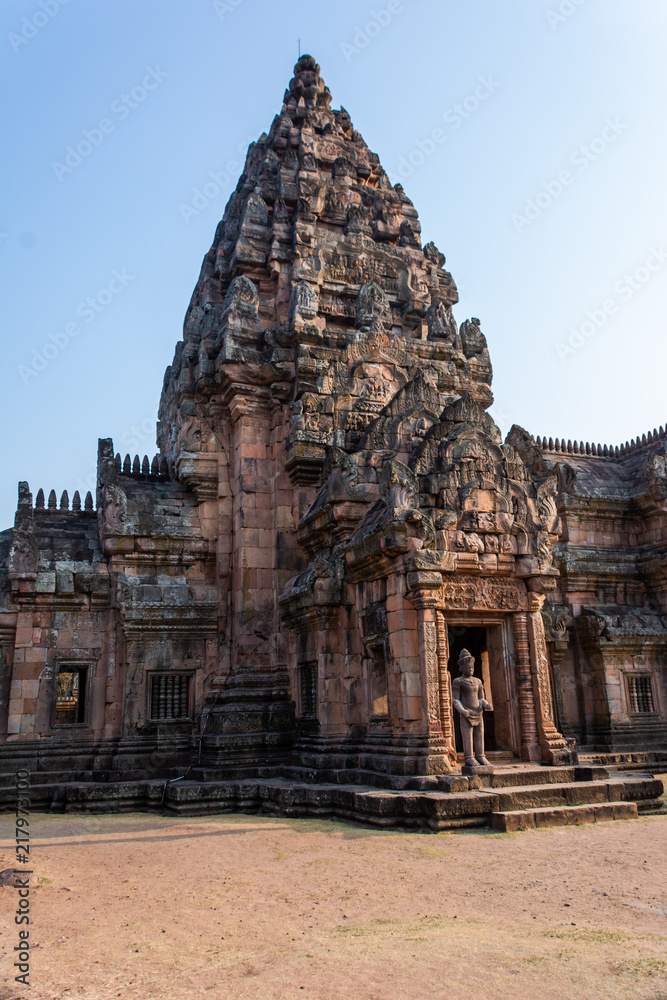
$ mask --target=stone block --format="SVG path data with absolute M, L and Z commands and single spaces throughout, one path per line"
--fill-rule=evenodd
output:
M 391 656 L 397 659 L 405 657 L 418 655 L 418 636 L 416 630 L 410 630 L 405 629 L 395 632 L 391 632 L 389 637 Z
M 46 660 L 48 651 L 46 647 L 26 647 L 24 653 L 25 663 L 44 663 Z
M 407 721 L 417 721 L 423 718 L 422 704 L 421 697 L 401 697 L 401 717 Z
M 402 672 L 400 676 L 400 688 L 401 694 L 409 697 L 421 698 L 422 691 L 421 688 L 421 679 L 419 673 L 406 673 Z
M 38 695 L 40 684 L 40 680 L 36 678 L 34 679 L 27 679 L 20 682 L 22 691 L 21 692 L 23 697 L 29 699 L 35 699 Z

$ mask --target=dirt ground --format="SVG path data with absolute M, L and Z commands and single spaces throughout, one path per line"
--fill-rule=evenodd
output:
M 84 816 L 33 814 L 31 828 L 36 885 L 31 893 L 31 988 L 13 983 L 15 886 L 0 887 L 1 973 L 0 1000 L 74 1000 L 222 998 L 226 1000 L 497 1000 L 616 1000 L 667 1000 L 667 816 L 507 835 L 481 831 L 428 834 L 376 831 L 332 822 L 235 815 L 178 820 L 147 814 Z M 0 816 L 0 870 L 14 866 L 12 816 Z

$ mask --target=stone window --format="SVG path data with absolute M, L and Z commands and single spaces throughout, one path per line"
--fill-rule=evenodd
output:
M 313 718 L 317 715 L 317 663 L 307 663 L 300 666 L 301 715 Z
M 88 667 L 70 664 L 61 664 L 56 677 L 56 696 L 54 725 L 58 726 L 67 725 L 78 725 L 85 724 L 86 712 Z
M 169 673 L 167 674 L 152 674 L 150 685 L 150 709 L 149 716 L 152 721 L 172 721 L 190 718 L 190 698 L 191 674 L 181 674 Z
M 651 714 L 655 713 L 655 704 L 653 694 L 651 675 L 632 675 L 628 677 L 628 683 L 630 707 L 631 713 L 636 714 Z

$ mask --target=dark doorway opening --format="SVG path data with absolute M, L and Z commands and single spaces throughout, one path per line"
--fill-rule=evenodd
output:
M 474 674 L 483 681 L 486 700 L 493 704 L 489 667 L 489 654 L 486 628 L 480 627 L 450 626 L 448 630 L 449 642 L 449 668 L 452 681 L 461 674 L 457 662 L 462 649 L 467 649 L 475 659 Z M 484 715 L 485 749 L 489 751 L 497 750 L 495 734 L 494 711 L 486 711 Z M 462 745 L 459 712 L 453 710 L 456 752 L 462 752 Z

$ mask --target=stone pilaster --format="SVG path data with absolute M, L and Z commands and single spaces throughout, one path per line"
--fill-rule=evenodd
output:
M 542 760 L 546 763 L 566 763 L 570 760 L 566 741 L 556 728 L 554 720 L 553 702 L 547 651 L 541 609 L 545 598 L 543 594 L 529 593 L 529 612 L 527 618 L 529 646 L 537 731 L 542 752 Z
M 446 773 L 452 770 L 449 753 L 450 746 L 444 735 L 441 715 L 442 687 L 441 658 L 438 639 L 438 618 L 440 614 L 437 608 L 442 580 L 440 572 L 408 572 L 407 580 L 410 590 L 409 599 L 417 611 L 418 621 L 417 627 L 420 671 L 425 714 L 428 722 L 428 733 L 431 750 L 427 764 L 427 774 Z
M 541 757 L 541 749 L 538 739 L 534 696 L 531 671 L 530 652 L 527 613 L 519 612 L 513 615 L 512 619 L 514 635 L 516 668 L 521 728 L 521 755 L 523 759 L 530 761 L 539 761 Z
M 444 614 L 441 610 L 437 610 L 435 619 L 437 643 L 437 650 L 439 681 L 440 711 L 440 722 L 444 740 L 450 762 L 456 763 L 455 735 L 453 717 L 453 707 L 451 687 L 451 676 L 448 668 L 449 654 L 449 645 L 447 627 Z

